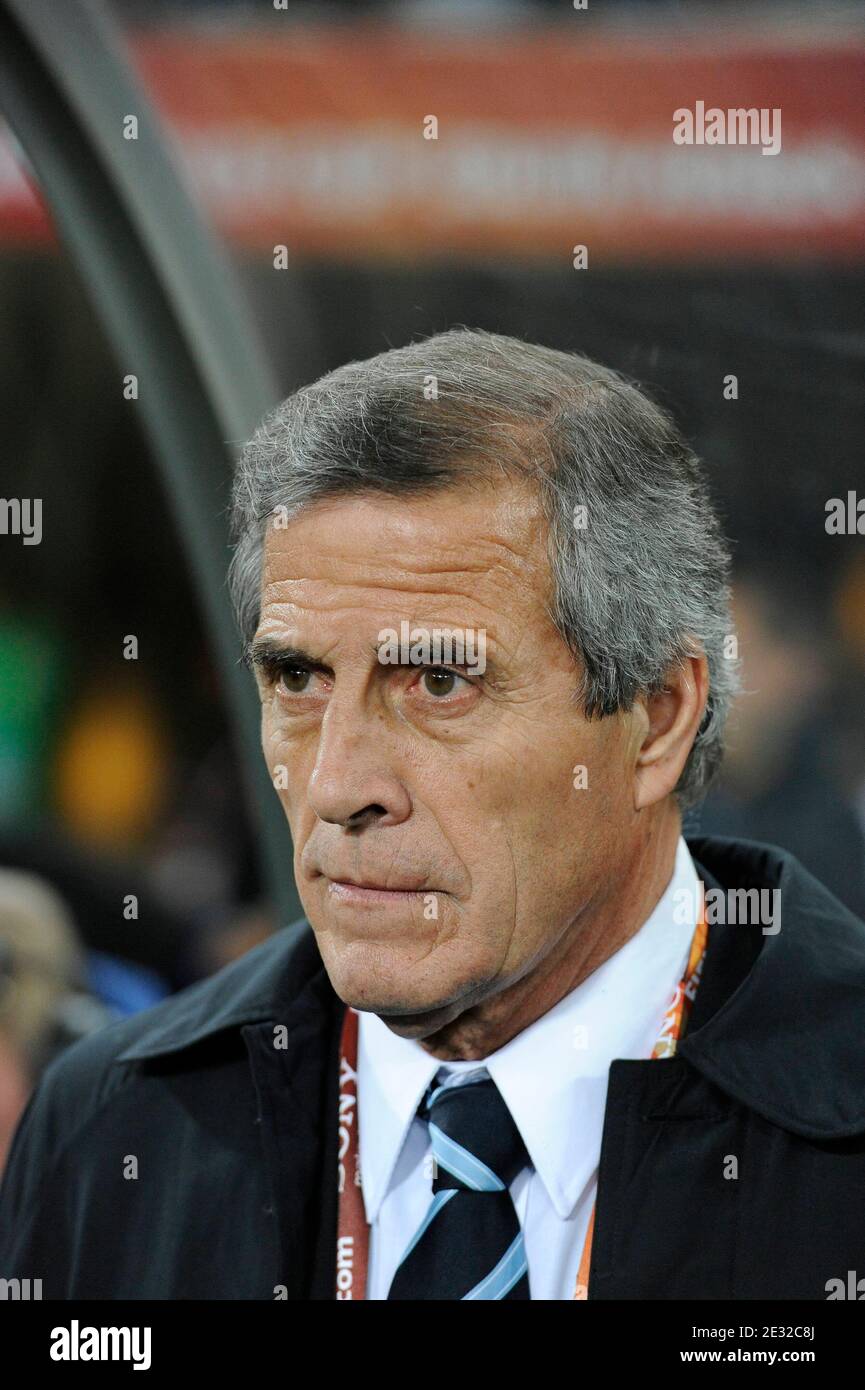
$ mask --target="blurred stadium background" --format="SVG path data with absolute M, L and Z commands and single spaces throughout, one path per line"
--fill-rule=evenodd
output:
M 584 11 L 563 0 L 311 4 L 151 2 L 108 5 L 118 50 L 153 104 L 181 181 L 223 242 L 280 395 L 339 364 L 462 322 L 585 352 L 638 378 L 674 411 L 707 463 L 736 554 L 736 605 L 747 693 L 734 717 L 724 781 L 686 828 L 770 840 L 790 848 L 857 912 L 865 914 L 865 556 L 862 536 L 826 534 L 827 499 L 865 493 L 863 392 L 865 253 L 865 15 L 860 4 L 684 4 L 591 0 Z M 188 539 L 178 532 L 137 402 L 124 398 L 125 373 L 76 260 L 15 134 L 0 129 L 0 373 L 4 496 L 43 498 L 42 544 L 3 535 L 0 557 L 0 1150 L 36 1073 L 57 1046 L 109 1016 L 141 1007 L 233 958 L 279 924 L 232 732 L 222 669 L 195 589 Z M 782 108 L 783 153 L 674 147 L 670 113 L 700 98 L 708 105 Z M 588 269 L 573 268 L 574 246 L 588 247 Z M 138 660 L 123 658 L 127 635 L 139 638 Z M 427 117 L 438 118 L 438 139 L 422 138 Z M 738 399 L 725 399 L 724 378 L 738 378 Z

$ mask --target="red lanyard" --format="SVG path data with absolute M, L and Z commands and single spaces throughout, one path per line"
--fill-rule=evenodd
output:
M 338 1226 L 336 1260 L 336 1299 L 364 1299 L 366 1294 L 369 1246 L 369 1229 L 364 1210 L 359 1162 L 359 1121 L 357 1097 L 358 1014 L 349 1006 L 344 1017 L 340 1049 L 338 1187 Z M 683 1035 L 700 979 L 706 950 L 707 929 L 704 912 L 701 908 L 700 916 L 691 944 L 687 966 L 667 1009 L 651 1058 L 665 1058 L 674 1055 L 679 1040 Z M 593 1205 L 573 1297 L 581 1301 L 588 1297 L 588 1275 L 591 1257 L 595 1210 Z
M 340 1049 L 338 1185 L 339 1212 L 336 1263 L 336 1299 L 365 1299 L 369 1243 L 369 1227 L 366 1220 L 361 1188 L 357 1093 L 358 1013 L 348 1006 L 344 1018 Z

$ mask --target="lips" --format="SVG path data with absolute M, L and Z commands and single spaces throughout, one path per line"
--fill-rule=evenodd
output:
M 362 875 L 356 873 L 334 874 L 325 874 L 327 899 L 340 910 L 368 912 L 383 912 L 391 908 L 399 913 L 415 906 L 427 895 L 435 891 L 423 877 L 402 875 L 396 876 L 383 872 L 380 878 L 368 872 Z
M 349 881 L 329 880 L 327 884 L 327 897 L 333 905 L 342 909 L 364 911 L 383 912 L 389 909 L 395 909 L 400 912 L 410 905 L 416 905 L 429 890 L 394 888 L 360 885 Z
M 423 880 L 417 878 L 403 881 L 386 883 L 370 879 L 356 879 L 349 876 L 327 875 L 331 883 L 340 886 L 353 887 L 382 892 L 409 892 L 432 891 L 425 887 Z

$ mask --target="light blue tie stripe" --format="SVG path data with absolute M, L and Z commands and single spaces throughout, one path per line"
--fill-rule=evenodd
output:
M 442 1207 L 454 1196 L 459 1189 L 454 1188 L 441 1190 L 435 1194 L 421 1224 L 401 1258 L 400 1265 L 405 1261 Z
M 426 1111 L 430 1110 L 440 1094 L 444 1091 L 452 1088 L 453 1087 L 442 1084 L 437 1087 L 430 1095 L 426 1103 Z
M 470 1072 L 459 1081 L 450 1078 L 436 1087 L 431 1093 L 426 1101 L 425 1108 L 427 1112 L 431 1110 L 440 1094 L 448 1090 L 457 1089 L 462 1085 L 469 1084 L 484 1080 L 489 1080 L 489 1073 L 485 1067 L 479 1067 L 474 1071 Z
M 467 1149 L 455 1141 L 430 1120 L 429 1129 L 434 1157 L 446 1170 L 472 1190 L 481 1191 L 499 1191 L 504 1189 L 505 1185 L 491 1169 Z
M 521 1231 L 502 1258 L 490 1273 L 468 1293 L 464 1296 L 463 1300 L 501 1300 L 527 1271 L 527 1262 L 525 1253 L 523 1233 Z

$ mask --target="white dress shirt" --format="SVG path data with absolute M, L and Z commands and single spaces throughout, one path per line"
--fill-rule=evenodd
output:
M 532 1299 L 572 1299 L 595 1195 L 610 1064 L 614 1058 L 650 1058 L 675 987 L 684 973 L 696 921 L 698 879 L 685 839 L 680 837 L 672 879 L 651 915 L 629 941 L 561 1001 L 502 1047 L 484 1059 L 444 1063 L 426 1053 L 417 1041 L 400 1038 L 374 1013 L 359 1013 L 358 1083 L 359 1158 L 365 1213 L 371 1228 L 366 1298 L 385 1299 L 396 1268 L 431 1203 L 429 1127 L 414 1114 L 431 1079 L 454 1082 L 481 1068 L 495 1081 L 523 1138 L 533 1166 L 524 1168 L 509 1187 L 525 1240 Z

